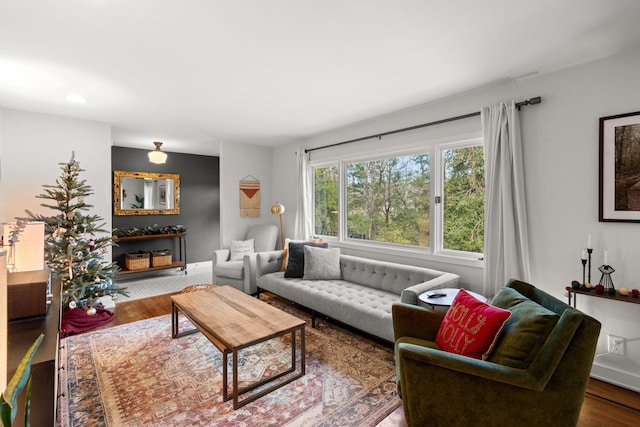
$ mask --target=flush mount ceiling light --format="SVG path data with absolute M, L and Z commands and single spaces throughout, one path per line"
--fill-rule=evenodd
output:
M 167 154 L 161 151 L 161 148 L 162 142 L 158 142 L 156 141 L 154 142 L 155 148 L 154 150 L 149 152 L 148 155 L 149 161 L 152 163 L 159 164 L 163 164 L 165 163 L 167 158 Z

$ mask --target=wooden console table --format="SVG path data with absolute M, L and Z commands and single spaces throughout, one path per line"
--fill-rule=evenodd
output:
M 608 299 L 618 301 L 640 304 L 640 297 L 635 297 L 630 294 L 625 296 L 617 293 L 614 295 L 610 295 L 606 292 L 601 294 L 596 293 L 593 289 L 589 290 L 583 289 L 575 289 L 570 287 L 566 290 L 568 291 L 568 304 L 572 306 L 572 298 L 573 300 L 573 307 L 576 308 L 576 300 L 578 294 L 594 297 Z
M 179 253 L 179 258 L 168 265 L 156 267 L 151 267 L 143 269 L 133 270 L 128 270 L 122 266 L 118 273 L 119 274 L 125 274 L 146 272 L 174 268 L 180 268 L 187 274 L 186 232 L 181 233 L 161 234 L 155 234 L 135 236 L 113 237 L 113 242 L 119 244 L 125 244 L 128 242 L 136 242 L 160 239 L 178 239 Z

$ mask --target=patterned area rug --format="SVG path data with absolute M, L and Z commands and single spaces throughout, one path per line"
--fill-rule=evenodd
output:
M 172 340 L 170 315 L 150 319 L 66 338 L 60 354 L 61 374 L 60 381 L 65 395 L 59 399 L 59 426 L 360 426 L 374 426 L 402 404 L 396 393 L 392 348 L 361 337 L 325 322 L 318 322 L 318 329 L 306 328 L 306 375 L 234 411 L 231 401 L 222 402 L 222 355 L 200 332 Z M 240 356 L 240 385 L 273 375 L 290 363 L 290 340 L 281 338 L 244 350 Z M 302 318 L 308 317 L 305 313 L 272 299 L 273 304 Z M 181 320 L 181 330 L 192 327 L 187 320 Z

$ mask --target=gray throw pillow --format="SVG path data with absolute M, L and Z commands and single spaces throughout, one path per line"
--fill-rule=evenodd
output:
M 310 280 L 337 280 L 341 279 L 340 260 L 340 254 L 338 249 L 327 249 L 310 246 L 304 246 L 304 272 L 303 279 Z

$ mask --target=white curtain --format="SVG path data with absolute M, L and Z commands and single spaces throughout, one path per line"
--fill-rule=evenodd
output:
M 481 117 L 484 137 L 486 178 L 484 252 L 485 261 L 484 280 L 484 295 L 493 296 L 512 277 L 526 282 L 530 282 L 530 270 L 526 208 L 524 188 L 524 176 L 519 115 L 515 102 L 509 103 L 502 103 L 483 108 L 481 112 Z
M 301 240 L 306 240 L 313 236 L 312 213 L 312 195 L 309 159 L 308 153 L 303 149 L 297 150 L 298 170 L 297 199 L 297 208 L 295 217 L 294 232 L 294 239 Z
M 155 209 L 156 203 L 157 182 L 158 181 L 146 178 L 144 180 L 144 200 L 143 209 Z

